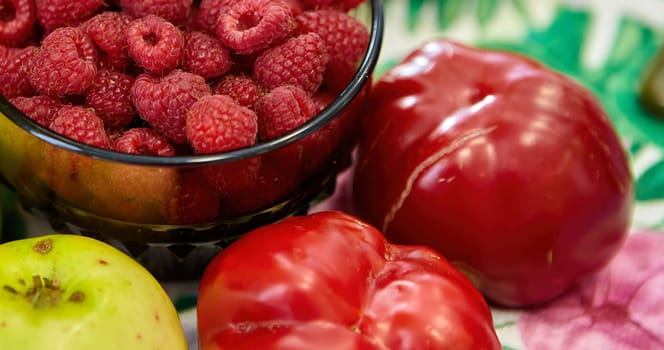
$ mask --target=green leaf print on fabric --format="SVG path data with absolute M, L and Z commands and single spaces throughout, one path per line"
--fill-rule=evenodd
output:
M 455 19 L 457 19 L 462 12 L 464 5 L 468 3 L 468 1 L 458 0 L 438 0 L 438 25 L 439 29 L 443 30 L 447 28 Z
M 493 17 L 497 7 L 497 0 L 478 0 L 475 11 L 475 13 L 478 22 L 481 27 L 484 27 L 490 20 Z
M 512 0 L 512 4 L 520 16 L 525 19 L 527 23 L 531 23 L 530 16 L 530 15 L 525 4 L 523 0 Z
M 664 197 L 664 162 L 659 162 L 644 172 L 638 179 L 636 185 L 636 199 L 644 201 L 656 199 Z
M 409 30 L 413 30 L 417 25 L 422 6 L 428 1 L 425 0 L 410 0 L 409 3 L 409 9 L 408 13 L 407 22 Z M 391 0 L 387 0 L 385 2 L 389 1 Z

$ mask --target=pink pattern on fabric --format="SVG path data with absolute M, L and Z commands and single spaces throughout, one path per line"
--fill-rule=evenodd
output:
M 340 173 L 337 177 L 335 190 L 333 194 L 325 200 L 312 207 L 308 212 L 311 213 L 329 210 L 334 210 L 343 211 L 354 215 L 352 208 L 352 168 L 349 168 Z
M 609 349 L 613 350 L 628 349 L 664 349 L 664 234 L 642 232 L 632 234 L 621 251 L 608 266 L 592 278 L 583 282 L 577 287 L 554 302 L 544 307 L 523 313 L 517 323 L 526 349 L 550 350 L 557 349 Z

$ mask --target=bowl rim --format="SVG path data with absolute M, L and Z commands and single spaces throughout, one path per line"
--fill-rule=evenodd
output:
M 30 134 L 54 146 L 105 161 L 147 166 L 175 166 L 180 167 L 231 162 L 253 157 L 278 149 L 308 136 L 321 128 L 338 115 L 344 108 L 348 106 L 370 80 L 373 71 L 377 63 L 382 45 L 384 28 L 384 10 L 382 0 L 369 0 L 371 17 L 369 42 L 366 52 L 351 81 L 331 103 L 313 118 L 302 125 L 284 134 L 272 139 L 258 143 L 250 147 L 220 153 L 196 155 L 162 157 L 158 156 L 128 154 L 95 147 L 75 141 L 51 131 L 35 122 L 22 113 L 0 94 L 0 112 L 17 125 Z

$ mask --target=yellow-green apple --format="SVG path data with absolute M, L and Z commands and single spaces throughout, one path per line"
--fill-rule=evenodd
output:
M 122 252 L 103 242 L 82 236 L 62 234 L 52 234 L 43 236 L 12 241 L 0 245 L 0 350 L 61 349 L 75 350 L 134 349 L 187 350 L 186 339 L 176 310 L 169 297 L 159 283 L 146 269 Z

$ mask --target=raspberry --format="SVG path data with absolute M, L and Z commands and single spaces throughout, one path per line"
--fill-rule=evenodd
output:
M 260 139 L 271 139 L 289 131 L 303 124 L 317 113 L 318 107 L 311 97 L 305 91 L 298 87 L 286 85 L 274 89 L 270 92 L 259 99 L 254 106 L 258 119 L 259 133 Z
M 253 53 L 267 48 L 283 40 L 294 30 L 296 25 L 290 7 L 281 1 L 267 0 L 245 0 L 236 2 L 225 12 L 221 13 L 216 24 L 215 31 L 219 39 L 228 47 L 241 54 Z
M 220 214 L 220 202 L 219 195 L 206 181 L 202 174 L 195 170 L 184 170 L 180 172 L 179 184 L 176 188 L 176 193 L 164 206 L 164 216 L 169 224 L 194 224 L 215 221 Z
M 209 32 L 214 33 L 219 16 L 223 13 L 227 11 L 232 4 L 238 1 L 232 0 L 201 0 L 196 17 L 196 22 L 200 28 Z M 303 11 L 302 3 L 300 4 L 299 0 L 279 0 L 290 8 L 293 16 L 295 16 Z
M 257 132 L 257 118 L 255 113 L 250 109 L 239 105 L 230 97 L 223 95 L 210 95 L 202 98 L 191 106 L 187 113 L 186 124 L 186 133 L 187 137 L 196 154 L 204 154 L 222 152 L 250 146 L 255 143 Z
M 163 18 L 153 15 L 134 20 L 127 25 L 126 32 L 126 37 L 129 55 L 137 64 L 154 73 L 162 72 L 176 67 L 180 63 L 185 44 L 183 35 L 177 27 Z
M 185 122 L 187 111 L 196 101 L 202 97 L 210 94 L 210 89 L 203 78 L 197 75 L 179 70 L 174 70 L 164 76 L 154 76 L 147 74 L 142 74 L 137 77 L 132 88 L 132 101 L 141 118 L 147 122 L 157 131 L 163 134 L 168 140 L 177 144 L 185 143 L 187 139 L 185 132 Z
M 64 136 L 79 142 L 102 148 L 110 148 L 110 140 L 104 128 L 103 121 L 90 109 L 78 106 L 66 106 L 61 107 L 54 115 L 53 119 L 49 125 L 49 129 Z
M 196 19 L 197 24 L 203 29 L 209 32 L 214 33 L 217 21 L 219 15 L 227 10 L 227 8 L 236 0 L 202 0 L 200 3 L 197 14 Z
M 37 95 L 38 96 L 24 97 L 22 96 L 11 99 L 10 102 L 19 110 L 34 121 L 45 127 L 48 127 L 53 118 L 54 114 L 63 106 L 62 102 L 49 96 Z
M 28 73 L 29 80 L 38 92 L 48 95 L 81 94 L 90 86 L 97 73 L 97 61 L 96 50 L 90 38 L 79 29 L 74 27 L 63 27 L 55 30 L 43 40 L 41 48 L 37 53 L 32 66 Z
M 330 10 L 321 10 L 317 11 L 307 11 L 296 17 L 296 21 L 298 25 L 298 32 L 305 33 L 313 32 L 319 34 L 326 45 L 327 51 L 329 58 L 325 75 L 325 79 L 332 78 L 338 78 L 338 75 L 342 75 L 347 76 L 350 70 L 354 71 L 356 65 L 362 57 L 367 47 L 369 40 L 369 33 L 366 27 L 356 19 L 346 13 Z
M 119 71 L 123 71 L 130 65 L 130 59 L 128 54 L 124 31 L 131 20 L 131 17 L 121 12 L 107 11 L 94 16 L 83 23 L 80 27 L 90 38 L 98 49 L 99 67 L 108 67 Z
M 229 52 L 221 43 L 218 39 L 199 31 L 195 31 L 186 34 L 185 39 L 185 45 L 183 59 L 183 69 L 190 72 L 200 75 L 206 79 L 224 75 L 231 67 L 232 63 Z
M 36 6 L 36 15 L 39 22 L 46 32 L 50 32 L 60 27 L 71 26 L 77 26 L 95 14 L 103 6 L 105 6 L 104 0 L 79 0 L 75 1 L 69 0 L 35 0 Z
M 263 92 L 259 85 L 248 75 L 240 74 L 226 74 L 214 85 L 212 89 L 214 93 L 226 95 L 234 99 L 240 105 L 251 108 L 258 99 L 262 96 Z
M 34 89 L 28 78 L 28 72 L 33 63 L 37 51 L 36 47 L 31 46 L 21 49 L 8 49 L 6 58 L 0 58 L 0 93 L 7 98 L 11 98 L 19 96 L 29 96 L 34 93 Z
M 131 128 L 118 137 L 115 141 L 113 147 L 114 150 L 122 153 L 146 155 L 159 156 L 175 156 L 175 151 L 173 147 L 164 136 L 149 128 Z
M 225 195 L 231 192 L 242 192 L 248 188 L 257 181 L 261 166 L 260 158 L 254 157 L 247 159 L 203 167 L 201 171 L 208 181 L 211 186 L 220 194 Z
M 131 88 L 135 79 L 131 75 L 102 68 L 98 72 L 91 86 L 85 94 L 85 105 L 94 109 L 98 116 L 103 120 L 106 127 L 110 129 L 119 129 L 127 126 L 133 120 L 135 113 L 131 98 Z
M 4 0 L 0 2 L 0 44 L 12 46 L 16 46 L 28 39 L 32 33 L 33 26 L 36 21 L 35 7 L 34 0 Z
M 318 89 L 322 81 L 327 61 L 327 57 L 325 45 L 320 37 L 314 33 L 307 33 L 289 39 L 282 44 L 266 50 L 256 59 L 253 70 L 253 75 L 257 82 L 267 89 L 271 89 L 288 84 L 300 87 L 306 91 L 312 93 Z
M 120 0 L 119 4 L 123 11 L 136 19 L 148 16 L 149 15 L 155 15 L 163 18 L 170 22 L 178 24 L 184 23 L 188 16 L 193 2 L 192 0 Z

